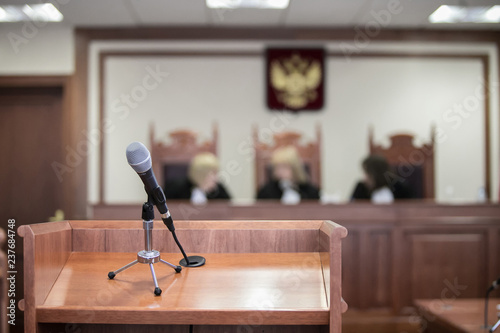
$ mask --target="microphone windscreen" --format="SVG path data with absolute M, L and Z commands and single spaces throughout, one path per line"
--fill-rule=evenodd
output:
M 129 144 L 126 150 L 126 154 L 127 160 L 130 166 L 138 173 L 142 173 L 148 171 L 152 166 L 151 158 L 149 150 L 140 142 L 134 142 Z

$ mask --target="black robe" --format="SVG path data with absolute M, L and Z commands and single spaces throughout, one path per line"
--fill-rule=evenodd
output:
M 410 188 L 398 182 L 390 188 L 393 194 L 395 200 L 398 199 L 410 199 L 414 198 L 414 197 Z M 360 182 L 357 183 L 355 188 L 351 196 L 351 200 L 371 200 L 371 192 L 364 182 Z
M 169 199 L 190 200 L 192 191 L 196 186 L 187 178 L 182 179 L 178 179 L 167 183 L 164 190 L 165 196 L 168 200 Z M 217 183 L 217 185 L 215 189 L 206 194 L 207 200 L 219 199 L 223 199 L 227 200 L 231 199 L 229 194 L 221 183 Z
M 257 195 L 257 199 L 281 199 L 283 191 L 279 185 L 279 181 L 275 180 L 269 182 L 260 188 Z M 319 199 L 319 189 L 309 183 L 301 183 L 295 190 L 299 193 L 302 200 L 307 199 Z

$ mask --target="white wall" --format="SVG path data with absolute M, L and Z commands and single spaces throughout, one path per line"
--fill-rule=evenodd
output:
M 139 202 L 144 199 L 141 183 L 127 164 L 125 158 L 125 147 L 135 139 L 148 144 L 149 125 L 154 122 L 158 139 L 166 137 L 166 133 L 179 128 L 188 128 L 198 131 L 203 139 L 210 137 L 212 121 L 219 123 L 219 153 L 223 171 L 230 161 L 236 161 L 241 168 L 237 174 L 229 177 L 228 187 L 235 198 L 244 201 L 253 199 L 254 165 L 248 147 L 253 123 L 262 128 L 274 129 L 285 121 L 287 129 L 296 129 L 303 133 L 307 141 L 314 138 L 314 127 L 320 121 L 323 132 L 323 192 L 347 200 L 357 179 L 361 176 L 360 161 L 368 153 L 367 134 L 369 125 L 374 125 L 376 141 L 387 142 L 388 136 L 397 132 L 409 132 L 416 135 L 418 144 L 430 139 L 430 127 L 433 123 L 439 128 L 436 146 L 436 165 L 437 199 L 441 201 L 475 201 L 479 187 L 484 186 L 484 108 L 475 95 L 482 79 L 482 69 L 479 61 L 470 59 L 360 58 L 329 57 L 327 61 L 326 104 L 321 112 L 301 113 L 297 116 L 286 114 L 278 118 L 266 108 L 264 92 L 264 59 L 258 56 L 240 57 L 146 57 L 110 58 L 106 64 L 105 101 L 105 115 L 113 127 L 106 136 L 105 203 Z M 168 74 L 158 86 L 127 111 L 120 95 L 140 91 L 149 68 L 158 68 Z M 96 201 L 99 182 L 97 148 L 90 158 L 90 201 Z M 96 124 L 97 93 L 94 89 L 90 96 L 91 103 L 90 124 Z M 95 87 L 96 71 L 95 56 L 100 48 L 94 44 L 94 60 L 91 66 L 91 87 Z M 464 105 L 462 115 L 453 112 L 455 104 Z M 498 149 L 492 156 L 492 161 L 498 161 Z M 207 45 L 189 46 L 208 49 Z M 496 135 L 499 127 L 493 127 Z M 144 43 L 139 43 L 145 47 L 152 48 Z
M 60 24 L 54 25 L 47 23 L 37 22 L 38 26 L 31 22 L 20 24 L 0 24 L 0 75 L 65 75 L 72 74 L 74 70 L 74 62 L 73 29 Z
M 341 196 L 345 198 L 352 189 L 353 179 L 360 176 L 359 162 L 368 152 L 367 128 L 372 124 L 375 130 L 375 141 L 388 143 L 388 135 L 404 132 L 415 134 L 419 144 L 430 141 L 430 129 L 433 124 L 438 127 L 435 168 L 436 176 L 436 198 L 441 201 L 460 200 L 472 201 L 476 198 L 478 190 L 484 183 L 484 108 L 481 103 L 477 103 L 472 107 L 467 119 L 462 119 L 457 115 L 451 115 L 454 106 L 473 94 L 482 81 L 480 61 L 439 59 L 422 59 L 360 58 L 346 64 L 339 60 L 330 62 L 331 86 L 334 92 L 330 97 L 333 103 L 332 111 L 333 115 L 325 122 L 325 127 L 331 126 L 332 134 L 329 141 L 325 136 L 325 142 L 330 144 L 333 153 L 325 152 L 330 158 L 332 172 L 325 174 L 326 184 L 337 184 L 337 186 L 324 187 L 329 191 L 340 191 Z M 340 160 L 335 161 L 336 155 Z

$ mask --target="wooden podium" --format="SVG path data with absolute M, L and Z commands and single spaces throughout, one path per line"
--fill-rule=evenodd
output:
M 160 297 L 153 294 L 154 285 L 148 265 L 138 264 L 109 280 L 108 273 L 134 260 L 137 252 L 144 249 L 142 221 L 64 221 L 21 226 L 18 232 L 24 238 L 25 298 L 18 305 L 25 313 L 25 332 L 166 332 L 188 332 L 188 325 L 194 325 L 194 332 L 322 332 L 341 332 L 341 314 L 348 309 L 341 296 L 341 239 L 347 236 L 346 228 L 329 221 L 176 221 L 176 233 L 188 255 L 201 254 L 208 260 L 205 266 L 194 268 L 185 268 L 179 273 L 160 263 L 154 265 L 158 282 L 163 291 Z M 162 259 L 177 264 L 182 257 L 166 227 L 160 222 L 155 222 L 153 232 L 153 249 L 160 251 Z

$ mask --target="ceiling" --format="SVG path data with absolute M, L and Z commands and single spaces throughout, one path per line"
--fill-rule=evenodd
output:
M 191 26 L 247 26 L 298 27 L 302 26 L 315 27 L 364 27 L 371 24 L 374 28 L 414 28 L 489 29 L 500 30 L 500 24 L 431 24 L 427 22 L 427 17 L 442 4 L 453 5 L 462 5 L 489 6 L 498 4 L 498 0 L 337 0 L 290 0 L 289 8 L 282 10 L 237 9 L 208 9 L 205 4 L 205 0 L 49 0 L 57 6 L 64 16 L 62 24 L 81 27 L 117 27 L 182 25 Z M 1 5 L 12 4 L 39 3 L 41 0 L 0 0 Z

